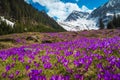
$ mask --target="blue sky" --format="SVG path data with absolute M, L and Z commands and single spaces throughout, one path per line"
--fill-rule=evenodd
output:
M 52 17 L 56 19 L 61 21 L 65 19 L 66 19 L 67 16 L 74 10 L 80 11 L 89 12 L 89 13 L 96 8 L 107 2 L 109 0 L 25 0 L 27 3 L 32 4 L 35 8 L 39 10 L 43 10 L 46 11 L 47 14 Z
M 60 1 L 67 2 L 77 3 L 79 7 L 82 7 L 84 4 L 87 8 L 91 9 L 96 8 L 103 4 L 107 2 L 109 0 L 62 0 Z

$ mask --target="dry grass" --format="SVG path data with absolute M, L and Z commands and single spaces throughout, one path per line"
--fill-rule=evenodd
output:
M 78 37 L 88 37 L 95 38 L 93 37 L 103 38 L 116 36 L 120 36 L 120 30 L 117 30 L 113 29 L 109 30 L 105 29 L 106 30 L 94 30 L 88 31 L 84 30 L 86 31 L 74 32 L 64 32 L 54 33 L 58 35 L 59 35 L 59 34 L 63 36 L 63 38 L 61 38 L 57 36 L 53 36 L 49 35 L 52 33 L 44 33 L 34 32 L 20 33 L 5 35 L 0 36 L 0 49 L 5 49 L 13 47 L 19 47 L 25 45 L 37 44 L 37 43 L 41 44 L 42 43 L 48 43 L 68 41 L 75 39 Z M 36 38 L 31 39 L 31 36 L 34 37 Z

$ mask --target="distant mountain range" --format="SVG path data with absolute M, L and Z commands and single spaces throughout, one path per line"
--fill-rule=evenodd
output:
M 99 29 L 99 19 L 103 19 L 102 20 L 105 26 L 107 26 L 108 22 L 112 20 L 114 14 L 120 14 L 120 0 L 109 0 L 108 2 L 102 5 L 96 9 L 91 12 L 93 13 L 82 12 L 78 11 L 74 11 L 63 21 L 58 23 L 63 27 L 63 28 L 69 31 L 77 31 L 84 30 Z
M 0 0 L 0 16 L 6 18 L 4 19 L 11 20 L 9 21 L 16 23 L 14 24 L 19 24 L 25 26 L 27 29 L 27 26 L 31 26 L 32 27 L 37 26 L 41 26 L 38 28 L 45 31 L 42 32 L 50 31 L 48 32 L 52 31 L 56 31 L 54 32 L 61 31 L 65 31 L 54 19 L 50 17 L 43 11 L 39 11 L 34 8 L 30 5 L 28 4 L 23 0 Z

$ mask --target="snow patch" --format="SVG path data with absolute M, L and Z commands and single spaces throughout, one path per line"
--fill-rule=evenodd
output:
M 110 7 L 108 6 L 114 7 L 116 3 L 120 3 L 120 0 L 111 0 L 107 3 L 106 7 Z
M 114 13 L 107 13 L 106 16 L 114 16 Z M 115 15 L 120 15 L 120 13 L 116 13 Z
M 6 22 L 8 26 L 9 25 L 13 27 L 15 23 L 12 22 L 6 19 L 2 16 L 1 15 L 1 20 Z
M 113 16 L 115 14 L 109 13 L 107 13 L 106 16 Z

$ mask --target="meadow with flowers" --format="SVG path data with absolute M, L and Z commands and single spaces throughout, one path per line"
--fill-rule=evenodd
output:
M 120 80 L 120 30 L 100 30 L 96 31 L 94 30 L 92 31 L 71 32 L 51 33 L 25 33 L 29 36 L 24 35 L 14 34 L 2 36 L 0 38 L 0 44 L 2 44 L 6 42 L 6 37 L 7 39 L 7 44 L 11 44 L 13 46 L 8 47 L 4 47 L 0 46 L 0 80 Z M 30 38 L 31 34 L 35 36 L 38 38 L 34 37 Z M 10 40 L 11 40 L 12 39 L 12 42 L 8 40 Z M 10 35 L 12 38 L 10 39 Z

